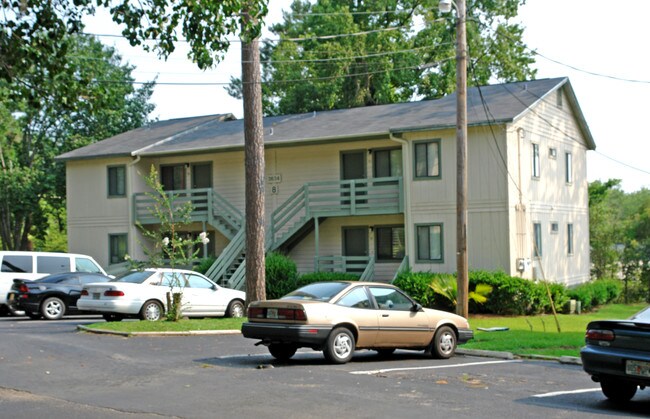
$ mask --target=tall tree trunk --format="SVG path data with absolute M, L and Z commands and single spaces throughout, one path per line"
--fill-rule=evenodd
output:
M 245 159 L 245 201 L 246 209 L 245 214 L 246 236 L 246 291 L 247 303 L 265 299 L 265 195 L 264 180 L 265 168 L 263 134 L 263 124 L 259 38 L 251 40 L 242 39 L 242 74 L 244 113 Z

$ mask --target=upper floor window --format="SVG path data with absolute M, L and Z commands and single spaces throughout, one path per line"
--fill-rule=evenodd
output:
M 443 245 L 442 224 L 432 224 L 428 225 L 416 225 L 417 253 L 417 259 L 420 261 L 443 262 Z
M 398 177 L 402 176 L 402 151 L 400 147 L 396 149 L 389 149 L 375 150 L 373 151 L 374 161 L 374 177 Z
M 568 152 L 566 153 L 565 154 L 565 179 L 566 183 L 572 183 L 573 181 L 572 164 L 572 154 Z
M 160 169 L 161 182 L 163 189 L 167 191 L 174 190 L 179 190 L 186 189 L 186 170 L 184 164 L 173 165 L 161 166 Z
M 126 196 L 126 168 L 123 164 L 119 166 L 110 166 L 107 168 L 108 186 L 108 197 L 122 197 Z
M 540 159 L 539 144 L 533 143 L 532 145 L 533 149 L 532 162 L 532 174 L 533 178 L 539 178 L 540 176 Z
M 562 108 L 563 106 L 563 97 L 562 90 L 557 90 L 556 95 L 556 104 L 558 108 Z
M 415 172 L 415 178 L 439 178 L 441 174 L 440 167 L 440 140 L 432 140 L 428 141 L 418 142 L 414 144 Z

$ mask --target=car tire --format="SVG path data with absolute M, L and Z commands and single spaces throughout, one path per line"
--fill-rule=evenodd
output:
M 37 312 L 25 312 L 26 316 L 33 320 L 37 320 L 41 319 L 42 316 L 41 313 Z
M 600 383 L 603 394 L 611 401 L 615 403 L 625 403 L 632 399 L 636 393 L 637 389 L 637 385 L 635 384 L 613 379 L 602 379 Z
M 276 359 L 282 361 L 286 361 L 293 357 L 297 351 L 297 347 L 295 345 L 287 344 L 270 344 L 268 347 L 270 354 Z
M 112 313 L 106 313 L 102 315 L 105 321 L 110 322 L 118 322 L 123 320 L 124 316 L 120 314 Z
M 140 317 L 142 320 L 155 321 L 162 319 L 164 312 L 163 307 L 161 303 L 155 300 L 149 300 L 144 303 L 140 311 Z
M 42 303 L 40 307 L 40 311 L 43 317 L 47 320 L 57 320 L 61 319 L 64 315 L 66 311 L 66 306 L 64 302 L 60 298 L 56 297 L 50 297 L 45 299 Z
M 348 362 L 353 356 L 355 348 L 355 340 L 354 336 L 350 330 L 344 327 L 340 327 L 333 330 L 328 337 L 323 351 L 325 357 L 329 362 L 337 364 L 343 364 Z
M 436 331 L 432 341 L 430 350 L 432 355 L 436 358 L 443 359 L 447 359 L 453 356 L 455 353 L 457 342 L 456 334 L 452 328 L 448 326 L 441 326 Z
M 240 300 L 234 300 L 230 302 L 226 311 L 226 315 L 229 317 L 234 318 L 239 318 L 244 317 L 244 303 Z

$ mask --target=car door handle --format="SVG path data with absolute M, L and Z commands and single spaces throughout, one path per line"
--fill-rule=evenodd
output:
M 389 314 L 382 314 L 382 317 L 389 317 Z

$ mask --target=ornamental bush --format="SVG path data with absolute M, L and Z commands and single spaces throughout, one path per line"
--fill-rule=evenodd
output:
M 273 252 L 266 255 L 265 265 L 266 285 L 266 293 L 267 299 L 276 299 L 281 297 L 298 288 L 298 277 L 296 263 L 284 254 Z
M 359 281 L 359 275 L 349 273 L 337 272 L 314 272 L 312 273 L 306 273 L 299 276 L 298 281 L 297 288 L 316 282 L 335 281 Z

